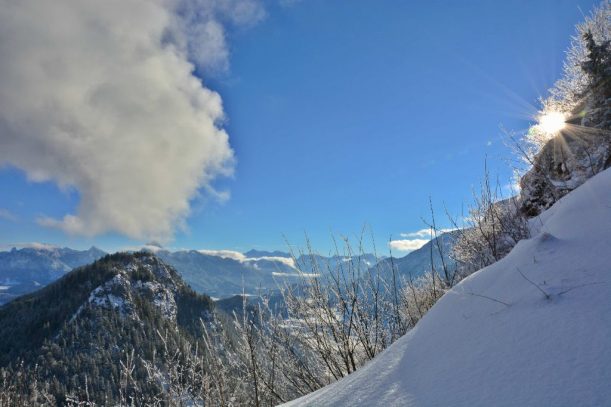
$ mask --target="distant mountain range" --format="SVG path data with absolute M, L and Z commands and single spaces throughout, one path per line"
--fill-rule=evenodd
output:
M 364 270 L 375 264 L 377 258 L 370 254 L 365 254 L 351 257 L 341 256 L 300 255 L 295 258 L 288 253 L 278 251 L 270 252 L 252 250 L 245 253 L 226 252 L 215 253 L 193 250 L 172 252 L 165 250 L 155 250 L 155 254 L 169 264 L 176 268 L 183 277 L 195 290 L 215 297 L 222 298 L 242 293 L 253 294 L 277 289 L 279 285 L 296 283 L 301 279 L 323 273 L 330 269 L 335 269 L 339 264 L 352 261 Z
M 329 257 L 313 254 L 299 254 L 296 258 L 285 252 L 251 250 L 244 253 L 225 251 L 190 250 L 170 251 L 155 245 L 147 245 L 144 250 L 151 252 L 176 269 L 181 276 L 196 292 L 205 294 L 218 298 L 227 298 L 241 293 L 254 294 L 277 289 L 279 285 L 296 283 L 302 278 L 327 273 L 349 263 L 352 268 L 365 271 L 373 267 L 389 270 L 392 264 L 400 277 L 417 276 L 431 269 L 431 259 L 436 270 L 441 270 L 441 256 L 434 243 L 430 242 L 419 249 L 399 258 L 380 258 L 370 254 L 363 254 L 350 257 L 338 255 Z M 0 305 L 20 296 L 36 290 L 56 280 L 74 268 L 91 263 L 105 255 L 104 251 L 94 247 L 82 251 L 66 248 L 44 247 L 17 248 L 0 253 Z M 449 267 L 454 263 L 448 257 L 455 237 L 452 233 L 446 233 L 439 236 L 445 262 Z
M 253 249 L 249 251 L 244 253 L 245 256 L 249 258 L 272 257 L 276 257 L 291 258 L 292 256 L 288 253 L 280 251 L 262 251 Z
M 0 305 L 14 298 L 38 289 L 56 280 L 74 268 L 91 263 L 107 253 L 95 247 L 81 251 L 68 248 L 59 248 L 47 246 L 29 247 L 18 249 L 14 248 L 9 251 L 0 252 Z
M 256 257 L 248 256 L 253 252 L 248 252 L 242 257 L 230 257 L 193 250 L 172 252 L 165 250 L 158 250 L 154 253 L 166 262 L 174 267 L 192 287 L 196 291 L 220 298 L 239 294 L 243 292 L 253 294 L 260 290 L 267 290 L 276 288 L 278 282 L 288 278 L 299 278 L 299 275 L 295 269 L 293 260 L 288 255 L 274 256 L 268 255 L 260 256 L 258 252 Z

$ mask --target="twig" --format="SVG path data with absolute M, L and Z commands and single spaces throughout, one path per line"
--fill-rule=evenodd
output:
M 483 295 L 474 293 L 472 292 L 468 292 L 467 294 L 478 297 L 490 300 L 504 305 L 508 307 L 512 306 L 510 304 L 497 299 Z
M 550 294 L 549 294 L 545 291 L 537 284 L 533 282 L 533 281 L 529 279 L 523 274 L 519 268 L 517 268 L 517 270 L 524 279 L 534 286 L 543 294 L 545 298 L 549 300 L 551 298 Z

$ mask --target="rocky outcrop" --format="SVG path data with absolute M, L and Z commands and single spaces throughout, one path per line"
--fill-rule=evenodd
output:
M 139 319 L 135 302 L 137 298 L 143 298 L 150 302 L 159 312 L 165 318 L 176 323 L 177 309 L 177 298 L 180 289 L 184 288 L 184 284 L 172 268 L 151 254 L 146 254 L 122 264 L 118 264 L 114 268 L 115 276 L 93 290 L 89 296 L 87 303 L 81 307 L 73 319 L 86 307 L 97 307 L 109 310 L 115 310 L 122 316 L 137 320 Z

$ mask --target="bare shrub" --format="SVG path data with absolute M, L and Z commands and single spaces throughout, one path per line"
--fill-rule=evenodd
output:
M 491 184 L 489 172 L 486 167 L 483 183 L 482 181 L 479 193 L 475 194 L 464 225 L 459 225 L 453 217 L 449 217 L 457 229 L 459 236 L 454 245 L 452 255 L 458 264 L 460 279 L 503 258 L 515 245 L 520 240 L 530 237 L 527 220 L 519 209 L 519 204 L 515 197 L 503 199 L 498 181 L 494 188 Z

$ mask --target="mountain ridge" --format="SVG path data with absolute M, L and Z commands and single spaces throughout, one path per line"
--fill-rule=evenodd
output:
M 119 398 L 119 386 L 109 386 L 104 383 L 120 383 L 120 373 L 117 369 L 131 349 L 137 351 L 139 357 L 162 368 L 167 359 L 167 347 L 179 349 L 186 343 L 194 343 L 201 335 L 200 320 L 211 321 L 214 308 L 212 300 L 191 290 L 174 269 L 150 253 L 122 253 L 105 256 L 92 264 L 75 269 L 39 291 L 21 297 L 0 308 L 0 366 L 9 369 L 23 362 L 27 369 L 37 365 L 45 367 L 36 373 L 39 379 L 52 383 L 49 391 L 61 405 L 69 394 L 77 394 L 82 401 L 88 396 L 101 405 Z M 134 371 L 134 379 L 140 387 L 148 388 L 150 394 L 161 393 L 163 382 L 151 382 L 145 371 Z M 88 395 L 82 394 L 88 385 Z
M 8 251 L 0 251 L 0 300 L 0 305 L 20 296 L 36 290 L 56 280 L 74 268 L 93 262 L 107 253 L 94 246 L 86 250 L 77 250 L 65 247 L 57 247 L 41 245 L 37 246 L 18 248 L 14 247 Z
M 401 277 L 416 277 L 431 269 L 431 255 L 435 269 L 441 269 L 441 258 L 436 248 L 431 252 L 432 241 L 402 257 L 382 258 L 366 253 L 349 257 L 340 255 L 326 256 L 315 254 L 301 254 L 296 257 L 281 251 L 260 251 L 252 249 L 244 253 L 231 252 L 231 256 L 222 253 L 194 250 L 183 250 L 171 251 L 157 245 L 146 245 L 143 250 L 153 253 L 174 267 L 189 285 L 197 292 L 219 298 L 228 298 L 242 293 L 255 294 L 265 291 L 275 291 L 286 283 L 293 284 L 302 278 L 329 271 L 341 266 L 345 261 L 352 261 L 354 265 L 364 271 L 369 268 L 380 267 L 387 269 L 394 265 Z M 0 252 L 0 305 L 20 296 L 35 291 L 54 281 L 74 268 L 90 263 L 107 254 L 94 247 L 84 251 L 40 245 L 39 247 L 14 248 L 8 251 Z M 447 233 L 439 236 L 443 243 L 444 255 L 446 264 L 451 265 L 449 257 L 451 242 Z

